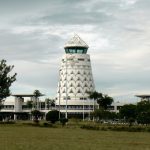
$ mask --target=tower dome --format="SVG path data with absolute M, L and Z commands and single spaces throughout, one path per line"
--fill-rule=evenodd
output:
M 65 47 L 65 52 L 68 53 L 76 53 L 83 54 L 87 53 L 87 50 L 89 47 L 76 33 L 73 38 L 72 38 L 65 44 L 64 49 Z

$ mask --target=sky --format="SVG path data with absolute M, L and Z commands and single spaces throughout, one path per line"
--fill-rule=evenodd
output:
M 0 0 L 0 59 L 7 59 L 7 64 L 15 66 L 13 72 L 17 72 L 17 81 L 12 85 L 11 90 L 12 94 L 29 93 L 33 93 L 34 89 L 38 89 L 48 97 L 55 97 L 57 86 L 59 73 L 58 72 L 60 65 L 61 58 L 64 53 L 64 44 L 76 33 L 89 45 L 88 54 L 90 54 L 93 74 L 96 90 L 109 95 L 113 97 L 115 101 L 130 102 L 136 101 L 135 94 L 150 94 L 150 56 L 150 18 L 150 0 L 70 0 Z

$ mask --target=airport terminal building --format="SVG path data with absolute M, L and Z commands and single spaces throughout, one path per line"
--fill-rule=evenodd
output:
M 91 63 L 90 55 L 88 54 L 87 54 L 89 46 L 77 35 L 74 35 L 65 45 L 64 47 L 65 53 L 62 58 L 60 67 L 59 72 L 59 78 L 56 97 L 56 106 L 54 107 L 48 107 L 45 101 L 43 101 L 39 99 L 35 99 L 35 95 L 33 94 L 17 94 L 11 95 L 15 98 L 10 102 L 8 101 L 4 102 L 0 113 L 2 113 L 14 115 L 14 119 L 19 119 L 18 117 L 19 115 L 30 114 L 32 110 L 37 109 L 46 114 L 49 110 L 55 109 L 60 110 L 63 114 L 64 112 L 66 119 L 68 116 L 68 114 L 79 114 L 83 115 L 83 119 L 86 116 L 90 116 L 90 113 L 94 111 L 98 106 L 96 102 L 92 99 L 88 99 L 88 92 L 96 91 L 95 90 L 95 86 L 93 78 Z M 110 111 L 118 112 L 120 108 L 123 104 L 119 103 L 113 103 L 109 108 Z M 27 105 L 27 101 L 34 101 L 35 105 L 34 107 L 30 108 Z M 27 99 L 26 101 L 24 100 Z

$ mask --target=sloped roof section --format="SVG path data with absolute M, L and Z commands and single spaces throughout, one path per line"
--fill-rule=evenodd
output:
M 65 44 L 64 48 L 71 47 L 82 47 L 89 48 L 89 47 L 76 33 L 73 38 L 72 38 Z

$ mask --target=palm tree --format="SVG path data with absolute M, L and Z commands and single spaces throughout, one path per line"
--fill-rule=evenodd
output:
M 112 104 L 113 100 L 113 98 L 107 95 L 102 94 L 102 98 L 98 98 L 97 101 L 97 102 L 99 105 L 100 106 L 103 108 L 105 109 L 103 110 L 107 110 L 108 106 L 110 106 Z
M 99 105 L 99 109 L 101 107 L 106 110 L 108 107 L 108 106 L 112 104 L 113 100 L 113 98 L 107 95 L 100 93 L 96 91 L 92 92 L 88 92 L 89 94 L 89 98 L 92 99 L 96 100 Z
M 39 97 L 43 95 L 39 90 L 35 90 L 33 93 L 34 95 L 33 106 L 35 109 L 39 109 Z

